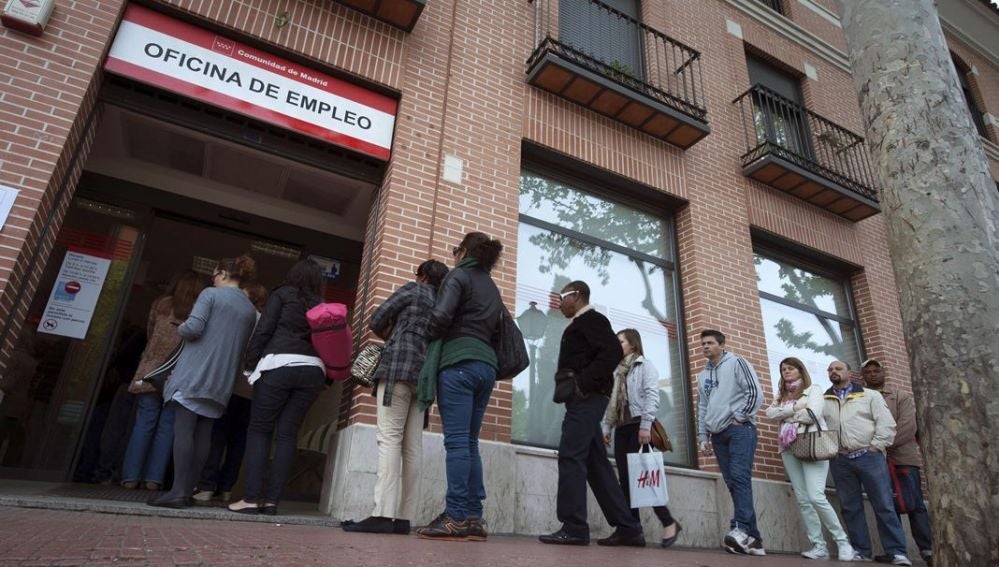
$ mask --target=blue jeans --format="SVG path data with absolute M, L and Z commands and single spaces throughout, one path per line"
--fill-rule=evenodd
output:
M 751 423 L 741 425 L 733 423 L 720 433 L 711 435 L 711 444 L 724 480 L 732 498 L 734 510 L 734 516 L 730 523 L 730 528 L 740 530 L 762 542 L 762 538 L 758 529 L 753 501 L 752 480 L 752 469 L 758 437 L 756 426 Z
M 839 455 L 832 461 L 830 466 L 850 540 L 856 551 L 868 557 L 872 557 L 872 547 L 867 526 L 861 489 L 865 490 L 875 514 L 877 527 L 883 549 L 888 555 L 906 554 L 906 545 L 904 532 L 892 500 L 892 491 L 886 458 L 882 453 L 871 451 L 851 460 L 843 455 Z
M 123 482 L 136 482 L 141 481 L 154 482 L 163 486 L 166 470 L 171 460 L 174 429 L 174 412 L 172 408 L 163 408 L 163 398 L 157 393 L 137 395 L 135 421 L 123 461 L 121 478 Z
M 437 400 L 442 422 L 446 455 L 446 474 L 447 478 L 446 513 L 455 520 L 462 521 L 470 517 L 481 518 L 483 507 L 482 502 L 486 497 L 483 480 L 482 462 L 479 452 L 479 435 L 485 411 L 495 384 L 496 369 L 488 364 L 478 361 L 465 361 L 440 370 L 437 381 Z

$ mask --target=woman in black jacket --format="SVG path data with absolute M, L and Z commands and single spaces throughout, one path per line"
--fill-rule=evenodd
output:
M 253 371 L 248 380 L 253 386 L 250 423 L 247 434 L 246 459 L 247 479 L 244 499 L 229 505 L 231 511 L 250 514 L 263 513 L 275 516 L 282 491 L 294 460 L 299 429 L 308 410 L 325 385 L 325 367 L 311 343 L 311 331 L 305 313 L 321 301 L 322 274 L 319 265 L 311 260 L 303 260 L 293 266 L 282 285 L 271 294 L 247 348 L 245 368 Z M 264 480 L 275 422 L 277 431 L 275 454 L 267 486 L 264 490 Z
M 501 319 L 503 306 L 499 291 L 489 274 L 502 252 L 502 243 L 480 232 L 471 232 L 453 251 L 457 266 L 443 279 L 428 325 L 428 338 L 441 341 L 439 360 L 433 359 L 434 347 L 428 355 L 423 373 L 437 369 L 436 395 L 443 428 L 446 457 L 447 490 L 445 511 L 427 526 L 416 530 L 419 537 L 429 539 L 482 541 L 487 537 L 482 522 L 483 501 L 486 496 L 479 447 L 479 436 L 484 415 L 496 380 L 497 356 L 491 344 Z

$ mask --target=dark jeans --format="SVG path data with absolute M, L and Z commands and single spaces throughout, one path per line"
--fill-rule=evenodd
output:
M 831 461 L 830 468 L 835 484 L 850 541 L 857 552 L 869 557 L 873 554 L 865 516 L 862 489 L 866 492 L 875 514 L 877 527 L 883 549 L 889 555 L 906 554 L 906 545 L 904 533 L 899 516 L 896 514 L 892 500 L 892 492 L 886 458 L 882 453 L 871 451 L 852 460 L 841 454 Z
M 757 441 L 757 430 L 755 425 L 748 423 L 740 425 L 734 423 L 718 434 L 711 434 L 711 444 L 724 480 L 732 498 L 734 510 L 734 516 L 730 523 L 730 529 L 738 528 L 762 543 L 762 538 L 758 529 L 753 500 L 752 479 L 752 469 Z
M 198 490 L 211 491 L 230 492 L 237 481 L 245 452 L 247 433 L 251 411 L 251 400 L 234 395 L 230 397 L 225 414 L 213 424 L 211 448 L 208 459 L 202 471 Z
M 593 395 L 586 399 L 577 399 L 566 403 L 566 412 L 563 420 L 558 452 L 558 468 L 557 517 L 566 532 L 572 536 L 589 538 L 589 528 L 587 520 L 587 494 L 586 487 L 588 483 L 608 523 L 628 535 L 642 533 L 641 524 L 632 514 L 609 461 L 600 424 L 609 401 L 605 396 Z
M 324 386 L 325 378 L 323 370 L 315 366 L 286 366 L 265 372 L 254 384 L 249 426 L 247 433 L 246 458 L 247 474 L 245 501 L 253 503 L 278 504 L 295 458 L 298 433 L 305 416 L 314 401 Z M 272 438 L 276 427 L 276 447 L 267 487 L 263 492 L 264 480 Z
M 640 427 L 640 423 L 636 422 L 623 425 L 616 428 L 614 439 L 614 454 L 618 472 L 619 482 L 622 489 L 625 501 L 630 504 L 630 481 L 627 454 L 639 452 L 638 434 Z M 673 524 L 674 520 L 667 506 L 657 506 L 652 509 L 664 528 Z M 639 509 L 632 507 L 631 511 L 635 521 L 640 521 Z
M 488 364 L 478 361 L 465 361 L 440 370 L 437 381 L 437 401 L 441 417 L 446 455 L 447 492 L 445 512 L 454 520 L 463 521 L 469 517 L 482 518 L 483 502 L 486 497 L 481 458 L 479 451 L 479 436 L 485 411 L 495 384 L 496 369 Z
M 899 483 L 899 487 L 905 496 L 904 501 L 909 502 L 916 502 L 916 507 L 907 513 L 913 538 L 921 554 L 925 555 L 932 550 L 932 544 L 930 522 L 929 516 L 921 489 L 920 467 L 896 465 L 896 471 L 903 474 L 898 475 L 907 481 Z

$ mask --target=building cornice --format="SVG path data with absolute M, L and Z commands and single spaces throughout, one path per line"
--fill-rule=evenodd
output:
M 798 2 L 819 15 L 835 26 L 841 28 L 842 26 L 839 16 L 823 6 L 811 0 L 798 0 Z
M 980 137 L 980 140 L 983 147 L 988 158 L 994 161 L 999 162 L 999 145 L 998 145 L 983 137 Z
M 964 0 L 941 0 L 938 6 L 939 17 L 943 30 L 948 34 L 959 40 L 995 67 L 999 67 L 999 33 L 999 16 L 988 7 L 976 1 Z
M 847 54 L 798 25 L 755 0 L 724 0 L 729 4 L 784 37 L 802 46 L 830 63 L 836 67 L 848 73 L 852 72 Z

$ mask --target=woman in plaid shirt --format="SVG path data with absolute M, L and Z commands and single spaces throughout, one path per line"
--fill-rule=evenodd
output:
M 416 386 L 427 349 L 426 327 L 429 315 L 434 305 L 437 289 L 449 269 L 441 262 L 429 260 L 418 266 L 415 282 L 408 283 L 398 290 L 374 312 L 369 323 L 370 330 L 387 341 L 373 378 L 376 383 L 377 415 L 377 436 L 379 457 L 378 474 L 374 492 L 375 505 L 371 516 L 359 522 L 344 522 L 343 530 L 357 532 L 408 534 L 417 511 L 422 442 L 423 413 L 417 405 Z

